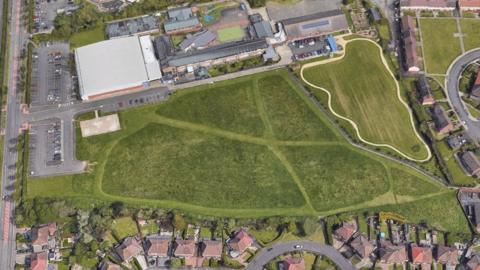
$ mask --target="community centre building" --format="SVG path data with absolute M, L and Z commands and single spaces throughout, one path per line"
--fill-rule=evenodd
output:
M 75 58 L 79 84 L 80 93 L 82 100 L 88 100 L 101 97 L 115 92 L 119 92 L 140 89 L 148 86 L 149 82 L 161 79 L 162 75 L 159 62 L 156 57 L 151 37 L 147 36 L 132 36 L 107 40 L 77 48 L 75 51 Z

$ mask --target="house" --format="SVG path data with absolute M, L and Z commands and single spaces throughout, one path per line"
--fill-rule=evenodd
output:
M 394 264 L 399 265 L 403 264 L 408 261 L 408 259 L 405 246 L 401 245 L 393 245 L 386 242 L 386 244 L 384 244 L 379 248 L 379 252 L 380 262 L 385 264 L 392 265 Z
M 147 237 L 145 247 L 146 253 L 148 257 L 166 257 L 169 255 L 170 239 L 153 236 L 149 236 L 151 237 Z
M 459 254 L 458 256 L 458 251 L 455 247 L 439 246 L 436 248 L 436 252 L 435 256 L 438 263 L 449 266 L 455 266 L 458 264 Z
M 459 0 L 458 3 L 458 5 L 461 11 L 476 11 L 480 10 L 480 0 Z
M 369 12 L 371 16 L 371 19 L 375 22 L 377 22 L 381 20 L 382 18 L 380 13 L 378 9 L 379 8 L 373 7 L 369 9 Z
M 415 35 L 415 29 L 416 29 L 414 21 L 411 16 L 403 16 L 401 20 L 401 33 L 404 56 L 403 66 L 405 70 L 412 73 L 416 73 L 420 71 L 420 64 L 417 53 L 417 43 Z
M 362 259 L 367 258 L 372 254 L 375 249 L 375 246 L 371 243 L 368 240 L 364 235 L 360 235 L 354 239 L 350 244 L 350 245 L 355 253 Z
M 192 11 L 191 7 L 181 7 L 177 8 L 174 8 L 167 11 L 169 19 L 164 23 L 164 29 L 167 34 L 174 34 L 187 33 L 196 31 L 200 30 L 202 26 L 199 20 L 196 16 Z
M 235 232 L 233 237 L 229 239 L 227 243 L 230 249 L 230 254 L 233 258 L 241 254 L 248 248 L 253 244 L 253 240 L 251 236 L 248 234 L 242 229 L 241 229 L 236 232 Z
M 305 270 L 305 263 L 303 258 L 301 257 L 297 257 L 287 256 L 282 262 L 283 266 L 283 270 Z
M 421 10 L 442 11 L 453 11 L 456 7 L 456 0 L 400 0 L 400 6 L 401 10 Z
M 194 240 L 176 240 L 175 243 L 175 251 L 174 253 L 175 257 L 184 258 L 192 257 L 196 257 L 197 255 L 197 248 Z
M 54 248 L 56 244 L 55 237 L 57 232 L 57 228 L 56 223 L 50 223 L 48 224 L 44 224 L 33 228 L 31 232 L 32 245 L 33 247 L 34 252 L 39 252 L 46 249 Z
M 218 241 L 210 240 L 204 240 L 200 245 L 201 254 L 203 257 L 210 258 L 217 258 L 217 259 L 221 258 L 222 252 L 223 247 L 222 242 Z
M 470 151 L 467 151 L 458 155 L 462 164 L 465 169 L 470 175 L 475 176 L 479 176 L 480 174 L 480 162 L 474 153 Z
M 132 237 L 128 237 L 117 247 L 115 248 L 116 252 L 121 259 L 121 260 L 125 262 L 129 262 L 136 256 L 141 254 L 143 250 L 139 242 L 136 238 Z
M 445 134 L 453 130 L 455 128 L 454 127 L 447 114 L 441 105 L 437 104 L 435 104 L 434 108 L 433 106 L 432 114 L 435 126 L 436 129 L 439 134 Z
M 466 215 L 471 223 L 475 225 L 477 232 L 480 232 L 480 189 L 466 188 L 461 188 L 458 194 L 458 198 L 463 208 Z
M 201 49 L 205 48 L 216 40 L 217 37 L 216 34 L 209 30 L 203 30 L 203 31 L 196 33 L 192 35 L 189 34 L 179 45 L 180 49 L 185 52 L 194 49 Z
M 119 265 L 109 262 L 105 262 L 100 265 L 100 270 L 122 270 L 122 269 Z
M 47 270 L 48 268 L 48 255 L 47 251 L 42 251 L 44 252 L 36 253 L 32 253 L 30 257 L 31 260 L 30 267 L 31 270 Z
M 432 249 L 428 247 L 421 247 L 414 244 L 414 245 L 411 246 L 411 260 L 414 265 L 418 267 L 419 265 L 422 269 L 426 269 L 430 270 L 432 262 L 433 262 Z
M 467 269 L 472 270 L 480 270 L 480 256 L 479 254 L 475 254 L 468 260 L 467 265 Z
M 476 76 L 476 79 L 473 84 L 471 89 L 470 90 L 470 97 L 471 97 L 478 100 L 480 99 L 480 71 L 479 71 Z
M 416 81 L 416 88 L 419 96 L 420 102 L 421 100 L 422 105 L 433 105 L 435 102 L 430 86 L 426 77 L 423 73 L 422 73 Z
M 344 243 L 350 240 L 350 238 L 354 235 L 357 230 L 357 226 L 352 222 L 344 222 L 341 227 L 337 228 L 334 232 L 333 235 L 334 239 L 340 242 Z

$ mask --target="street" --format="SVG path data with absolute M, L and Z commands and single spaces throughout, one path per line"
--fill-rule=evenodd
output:
M 6 118 L 4 142 L 2 172 L 2 197 L 11 195 L 14 190 L 10 191 L 6 188 L 14 183 L 9 179 L 9 175 L 15 174 L 16 168 L 13 167 L 9 168 L 9 165 L 15 164 L 17 160 L 17 153 L 14 151 L 9 151 L 9 148 L 15 146 L 20 127 L 20 103 L 19 98 L 16 93 L 19 91 L 18 84 L 21 51 L 24 46 L 26 34 L 25 30 L 21 24 L 22 1 L 16 1 L 10 0 L 11 15 L 10 32 L 9 48 L 8 63 L 8 85 Z M 15 203 L 2 200 L 0 211 L 0 215 L 2 218 L 2 222 L 0 226 L 2 232 L 0 260 L 0 269 L 14 269 L 15 259 L 15 228 L 14 219 Z
M 480 49 L 473 49 L 458 57 L 454 61 L 450 66 L 447 71 L 446 75 L 445 84 L 447 94 L 447 98 L 451 107 L 452 107 L 458 116 L 461 122 L 470 138 L 476 142 L 480 142 L 480 122 L 472 120 L 469 116 L 469 113 L 466 108 L 460 96 L 459 85 L 459 81 L 463 71 L 466 67 L 466 66 L 472 62 L 480 59 Z
M 264 268 L 262 267 L 275 258 L 279 256 L 290 252 L 301 251 L 305 251 L 313 253 L 319 255 L 324 255 L 337 265 L 340 269 L 345 270 L 354 270 L 355 268 L 350 261 L 345 258 L 341 253 L 331 246 L 324 245 L 311 241 L 301 240 L 303 241 L 295 241 L 283 242 L 276 244 L 269 248 L 260 250 L 246 268 L 246 270 L 260 270 Z

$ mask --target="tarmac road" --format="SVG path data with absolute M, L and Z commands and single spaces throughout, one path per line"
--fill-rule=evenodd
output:
M 340 269 L 345 270 L 355 270 L 354 266 L 345 258 L 341 254 L 341 253 L 331 246 L 324 245 L 311 241 L 290 241 L 276 244 L 269 248 L 261 250 L 254 258 L 249 264 L 246 268 L 246 270 L 259 270 L 263 269 L 263 266 L 276 257 L 290 252 L 297 251 L 305 251 L 313 253 L 319 255 L 325 255 L 337 265 Z M 300 247 L 295 249 L 295 246 Z
M 448 101 L 458 116 L 461 122 L 470 138 L 476 142 L 480 142 L 480 122 L 472 120 L 469 116 L 469 114 L 460 96 L 459 91 L 459 80 L 463 71 L 466 67 L 470 63 L 480 59 L 480 48 L 471 50 L 463 54 L 455 59 L 447 70 L 445 83 Z
M 10 36 L 9 43 L 6 45 L 9 46 L 8 65 L 8 84 L 7 103 L 6 120 L 4 142 L 2 170 L 2 187 L 1 192 L 2 198 L 0 210 L 0 217 L 2 220 L 0 223 L 0 269 L 4 270 L 14 269 L 15 257 L 15 229 L 14 216 L 15 206 L 14 202 L 5 201 L 2 196 L 10 196 L 13 191 L 8 189 L 13 183 L 8 177 L 15 174 L 16 168 L 8 169 L 9 165 L 15 164 L 17 160 L 17 153 L 8 149 L 16 145 L 15 141 L 19 135 L 20 121 L 20 107 L 19 98 L 17 94 L 20 62 L 20 53 L 25 43 L 26 33 L 21 23 L 22 1 L 10 0 L 11 16 L 11 21 L 9 30 Z

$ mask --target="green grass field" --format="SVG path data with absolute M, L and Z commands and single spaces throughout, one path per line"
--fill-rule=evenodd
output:
M 90 161 L 90 173 L 44 179 L 29 179 L 27 192 L 29 198 L 42 196 L 67 198 L 81 207 L 91 207 L 92 203 L 122 201 L 129 205 L 177 209 L 203 215 L 244 217 L 326 215 L 346 211 L 357 211 L 368 208 L 383 209 L 403 209 L 403 204 L 418 206 L 418 210 L 405 213 L 412 220 L 425 213 L 427 223 L 437 222 L 437 216 L 429 217 L 431 209 L 437 207 L 435 198 L 451 193 L 442 186 L 399 164 L 359 150 L 343 140 L 321 113 L 289 78 L 286 70 L 255 75 L 179 91 L 163 104 L 151 105 L 120 112 L 122 131 L 88 138 L 78 137 L 77 158 Z M 466 220 L 452 219 L 445 217 L 439 221 L 442 227 L 454 232 L 467 230 Z M 460 207 L 454 203 L 443 206 L 448 214 L 462 215 Z M 422 201 L 421 207 L 414 202 Z
M 104 25 L 102 24 L 100 25 L 87 31 L 83 31 L 76 33 L 73 34 L 70 40 L 70 44 L 72 49 L 73 49 L 90 44 L 101 41 L 106 39 L 105 38 Z
M 465 50 L 468 51 L 468 50 L 480 47 L 480 20 L 476 19 L 462 19 L 461 22 L 462 33 L 464 34 L 464 42 Z
M 239 40 L 243 38 L 245 34 L 243 30 L 240 27 L 236 26 L 235 27 L 231 27 L 222 29 L 220 29 L 217 31 L 220 42 L 226 42 L 235 40 Z
M 391 145 L 408 155 L 421 160 L 427 156 L 427 150 L 414 131 L 407 108 L 401 103 L 397 96 L 397 91 L 394 80 L 390 75 L 381 61 L 379 50 L 374 44 L 364 41 L 354 41 L 347 44 L 346 55 L 342 60 L 305 69 L 304 74 L 305 79 L 311 83 L 326 88 L 332 95 L 332 107 L 338 113 L 353 120 L 358 126 L 361 136 L 368 141 L 375 143 L 383 143 Z M 326 93 L 317 89 L 311 89 L 320 97 L 326 97 Z
M 450 64 L 457 56 L 461 54 L 461 49 L 459 39 L 453 35 L 458 32 L 458 31 L 455 19 L 442 19 L 422 18 L 420 20 L 420 24 L 424 48 L 426 71 L 430 74 L 445 74 Z

